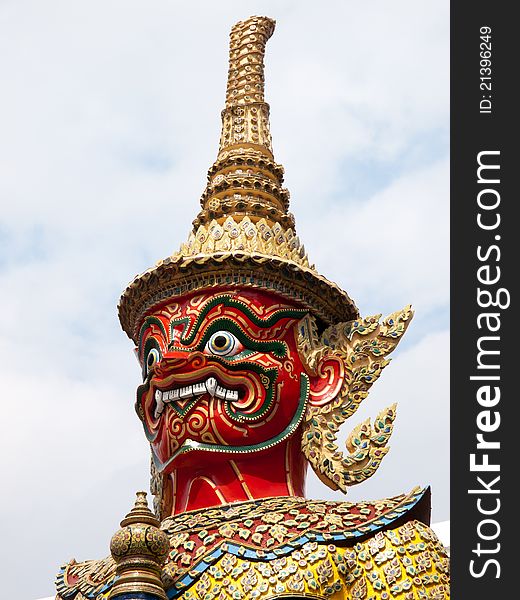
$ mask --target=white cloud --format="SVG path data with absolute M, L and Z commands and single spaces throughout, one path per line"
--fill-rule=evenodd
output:
M 412 303 L 420 315 L 447 305 L 449 284 L 449 228 L 446 216 L 449 209 L 449 192 L 446 174 L 448 169 L 447 161 L 442 162 L 404 174 L 366 200 L 346 206 L 321 206 L 320 219 L 311 224 L 306 222 L 305 239 L 309 239 L 307 246 L 318 266 L 326 265 L 328 276 L 336 281 L 346 282 L 347 288 L 361 307 L 368 305 L 368 310 L 384 310 L 380 298 L 389 303 L 388 310 L 395 310 L 405 303 Z
M 267 49 L 267 90 L 276 158 L 285 165 L 298 231 L 321 272 L 347 289 L 364 312 L 388 312 L 412 301 L 418 312 L 402 350 L 373 391 L 367 415 L 397 399 L 400 404 L 392 448 L 378 475 L 359 490 L 360 497 L 377 497 L 401 492 L 418 482 L 433 483 L 436 518 L 447 519 L 447 410 L 432 412 L 429 432 L 419 440 L 416 424 L 424 418 L 424 406 L 447 406 L 447 262 L 448 2 L 358 2 L 334 0 L 325 9 L 314 2 L 232 1 L 198 4 L 152 0 L 71 2 L 3 2 L 0 7 L 0 74 L 4 86 L 0 99 L 1 297 L 0 369 L 3 385 L 2 473 L 10 491 L 0 503 L 7 554 L 0 559 L 12 576 L 4 585 L 4 593 L 26 600 L 52 592 L 57 565 L 74 555 L 79 559 L 106 555 L 109 539 L 132 504 L 134 491 L 147 485 L 148 451 L 132 406 L 139 374 L 130 343 L 119 328 L 115 307 L 120 292 L 132 277 L 175 249 L 187 234 L 209 166 L 216 155 L 227 68 L 227 35 L 232 23 L 253 13 L 276 17 L 278 28 Z M 36 559 L 27 578 L 26 554 L 29 547 Z M 310 485 L 314 496 L 327 491 Z

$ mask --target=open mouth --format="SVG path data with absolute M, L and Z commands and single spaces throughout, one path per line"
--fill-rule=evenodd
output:
M 187 405 L 191 406 L 205 394 L 209 394 L 210 397 L 233 402 L 239 400 L 239 391 L 236 389 L 231 389 L 219 384 L 215 377 L 210 376 L 205 381 L 185 386 L 181 386 L 173 387 L 167 390 L 162 390 L 156 389 L 154 397 L 155 401 L 154 418 L 158 419 L 165 409 L 166 405 L 170 404 L 184 413 L 187 409 Z

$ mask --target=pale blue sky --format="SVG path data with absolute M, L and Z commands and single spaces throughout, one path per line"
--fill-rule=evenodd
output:
M 325 6 L 306 0 L 288 2 L 260 1 L 181 2 L 172 0 L 46 0 L 0 1 L 0 131 L 0 302 L 4 432 L 0 442 L 4 493 L 0 508 L 4 538 L 0 560 L 10 577 L 3 581 L 3 594 L 25 600 L 53 594 L 53 578 L 61 562 L 106 556 L 110 537 L 132 504 L 135 490 L 148 487 L 148 448 L 132 406 L 140 374 L 130 342 L 120 329 L 115 308 L 120 294 L 132 277 L 171 253 L 186 238 L 205 183 L 206 171 L 216 157 L 225 93 L 229 28 L 253 13 L 276 18 L 277 28 L 267 47 L 266 91 L 276 159 L 284 165 L 298 232 L 319 271 L 348 291 L 363 314 L 388 313 L 412 302 L 417 314 L 393 361 L 343 435 L 359 422 L 397 400 L 398 414 L 390 452 L 376 476 L 350 493 L 348 500 L 374 499 L 407 491 L 417 484 L 433 485 L 433 521 L 449 519 L 449 432 L 448 428 L 449 254 L 449 26 L 448 1 L 331 1 Z M 307 490 L 310 497 L 341 498 L 312 477 Z

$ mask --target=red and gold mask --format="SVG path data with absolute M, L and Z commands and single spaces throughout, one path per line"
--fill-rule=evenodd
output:
M 137 390 L 137 410 L 153 450 L 156 466 L 165 474 L 179 464 L 187 464 L 192 454 L 201 452 L 225 454 L 235 456 L 271 448 L 293 435 L 302 421 L 311 393 L 311 383 L 298 352 L 296 325 L 306 314 L 305 310 L 264 291 L 236 291 L 230 292 L 196 294 L 164 305 L 147 316 L 141 328 L 139 339 L 139 356 L 143 369 L 144 383 Z

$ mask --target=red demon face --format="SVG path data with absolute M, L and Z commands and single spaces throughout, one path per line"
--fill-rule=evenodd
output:
M 164 473 L 171 471 L 180 460 L 184 461 L 202 452 L 236 455 L 270 448 L 291 436 L 302 420 L 310 394 L 310 379 L 298 354 L 296 325 L 306 311 L 279 299 L 274 294 L 243 290 L 228 292 L 198 294 L 162 306 L 147 316 L 140 331 L 139 355 L 143 370 L 144 383 L 138 388 L 136 408 L 153 449 L 156 466 Z

